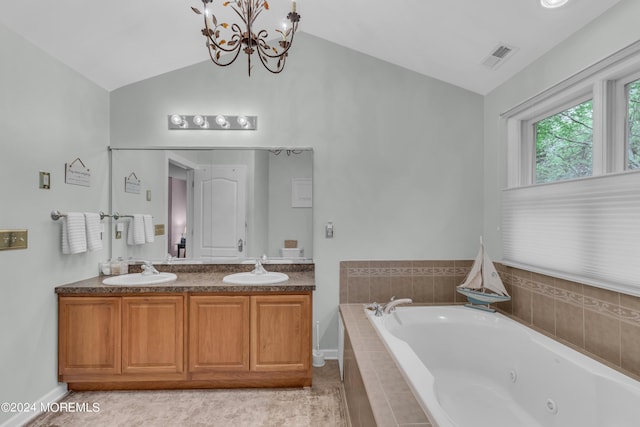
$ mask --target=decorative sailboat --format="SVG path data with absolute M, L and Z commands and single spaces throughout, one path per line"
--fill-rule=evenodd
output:
M 509 301 L 511 298 L 507 292 L 493 263 L 485 251 L 481 237 L 480 242 L 480 249 L 472 267 L 465 281 L 457 287 L 457 292 L 466 296 L 469 302 L 466 306 L 486 311 L 495 312 L 495 310 L 489 307 L 489 304 L 494 303 Z

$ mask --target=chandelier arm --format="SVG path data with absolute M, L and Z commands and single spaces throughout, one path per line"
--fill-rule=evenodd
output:
M 287 54 L 287 53 L 291 47 L 292 47 L 295 33 L 296 28 L 297 30 L 297 25 L 294 25 L 296 26 L 292 28 L 291 34 L 291 38 L 286 48 L 281 52 L 277 54 L 273 54 L 267 53 L 268 51 L 266 50 L 262 53 L 266 56 L 270 58 L 277 58 Z M 260 41 L 264 42 L 264 36 L 260 37 Z M 262 30 L 259 34 L 266 33 L 266 30 Z
M 234 63 L 236 59 L 240 53 L 240 49 L 239 47 L 235 49 L 235 55 L 233 55 L 233 59 L 226 63 L 218 61 L 212 53 L 212 49 L 208 49 L 209 53 L 209 57 L 213 63 L 220 66 L 221 67 L 226 67 Z M 226 52 L 234 52 L 230 50 L 229 50 Z
M 215 48 L 228 53 L 236 51 L 239 47 L 228 48 L 224 47 L 217 42 L 216 38 L 211 35 L 215 34 L 219 27 L 223 25 L 216 25 L 213 30 L 209 27 L 206 11 L 204 15 L 205 30 L 206 34 L 204 34 L 207 38 L 215 47 Z M 231 36 L 230 40 L 237 40 L 241 31 L 240 27 L 235 23 L 231 26 L 233 35 Z M 208 44 L 209 50 L 211 50 Z M 212 16 L 216 16 L 212 14 Z
M 231 27 L 232 35 L 226 45 L 230 45 L 229 42 L 233 41 L 233 47 L 229 48 L 223 46 L 217 42 L 217 39 L 210 35 L 207 36 L 211 43 L 218 49 L 224 52 L 230 53 L 240 49 L 242 37 L 242 32 L 240 26 L 234 23 Z M 219 25 L 214 28 L 216 30 L 221 26 Z M 212 34 L 216 34 L 214 30 Z
M 287 56 L 286 54 L 274 55 L 269 55 L 268 53 L 271 49 L 264 39 L 264 34 L 263 34 L 261 39 L 258 40 L 257 48 L 258 50 L 258 56 L 261 62 L 266 69 L 273 74 L 277 74 L 283 71 L 285 64 Z M 273 58 L 278 58 L 278 61 L 275 66 L 272 66 L 268 60 Z M 266 33 L 265 29 L 259 33 L 263 33 L 267 34 Z
M 274 74 L 277 74 L 283 71 L 286 59 L 286 56 L 282 57 L 280 62 L 279 60 L 279 65 L 277 64 L 275 69 L 272 69 L 269 64 L 264 58 L 262 54 L 262 49 L 259 48 L 258 58 L 259 57 L 261 62 L 266 69 L 270 72 Z
M 239 50 L 240 45 L 241 47 L 241 42 L 237 41 L 241 38 L 238 34 L 234 34 L 230 39 L 230 41 L 234 41 L 237 43 L 234 43 L 232 48 L 228 48 L 221 45 L 213 38 L 210 36 L 207 37 L 210 41 L 215 47 L 217 49 L 224 52 L 229 53 Z M 228 41 L 226 45 L 229 45 Z

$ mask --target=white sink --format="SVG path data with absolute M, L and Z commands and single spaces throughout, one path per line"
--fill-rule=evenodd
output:
M 107 285 L 130 286 L 153 285 L 171 282 L 176 280 L 177 276 L 173 273 L 162 272 L 158 274 L 148 274 L 136 273 L 123 275 L 113 276 L 103 280 L 103 284 Z
M 287 274 L 276 272 L 269 272 L 262 274 L 257 274 L 250 272 L 244 272 L 242 273 L 237 273 L 228 275 L 224 277 L 223 282 L 228 284 L 247 285 L 264 285 L 281 283 L 286 281 L 290 278 Z

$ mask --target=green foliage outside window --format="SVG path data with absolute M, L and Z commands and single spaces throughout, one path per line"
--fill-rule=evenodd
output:
M 627 85 L 628 113 L 627 129 L 628 141 L 628 160 L 627 169 L 640 169 L 640 80 L 637 80 Z
M 588 176 L 592 176 L 593 106 L 593 102 L 590 100 L 544 119 L 535 124 L 536 150 L 536 183 L 542 183 Z M 636 146 L 640 148 L 640 137 L 636 137 L 637 141 Z M 636 133 L 640 132 L 640 123 L 637 124 Z M 640 156 L 640 149 L 636 153 Z M 640 160 L 639 156 L 635 159 Z

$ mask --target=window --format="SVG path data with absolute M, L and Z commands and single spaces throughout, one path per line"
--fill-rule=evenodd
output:
M 627 117 L 626 121 L 627 139 L 627 169 L 640 169 L 640 79 L 626 85 L 625 89 L 627 101 Z
M 535 123 L 534 128 L 536 153 L 535 176 L 535 183 L 544 183 L 567 179 L 592 176 L 593 109 L 593 101 L 589 100 L 548 117 Z
M 502 217 L 501 226 L 503 249 L 502 262 L 507 265 L 629 294 L 640 296 L 640 244 L 640 104 L 640 40 L 502 114 L 507 123 L 507 187 L 502 193 Z

